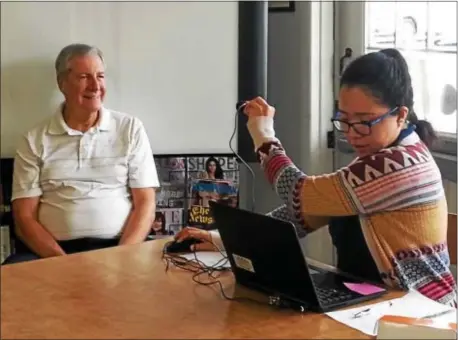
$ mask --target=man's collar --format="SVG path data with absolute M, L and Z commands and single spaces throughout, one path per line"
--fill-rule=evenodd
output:
M 63 111 L 64 103 L 61 103 L 58 108 L 48 127 L 48 133 L 54 135 L 61 135 L 65 134 L 72 135 L 78 135 L 82 134 L 82 132 L 72 129 L 67 125 L 63 117 Z M 103 107 L 102 107 L 100 111 L 100 117 L 99 122 L 95 128 L 99 131 L 108 131 L 112 128 L 111 119 L 111 114 L 109 110 Z
M 77 135 L 80 134 L 76 131 L 70 128 L 65 122 L 63 118 L 63 113 L 64 103 L 61 103 L 57 109 L 48 127 L 48 133 L 54 135 L 61 135 L 66 134 L 73 135 Z

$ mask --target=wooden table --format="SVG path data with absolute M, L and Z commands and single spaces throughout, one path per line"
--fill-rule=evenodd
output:
M 218 287 L 201 286 L 193 282 L 190 273 L 174 267 L 165 272 L 165 262 L 160 258 L 164 241 L 160 240 L 132 246 L 125 246 L 5 266 L 1 267 L 1 339 L 24 338 L 42 339 L 47 338 L 66 339 L 103 338 L 107 339 L 124 338 L 134 339 L 169 338 L 315 338 L 337 338 L 368 339 L 366 335 L 343 325 L 324 315 L 316 314 L 303 314 L 287 310 L 276 310 L 269 306 L 248 302 L 227 301 L 221 295 Z M 222 279 L 225 290 L 229 294 L 234 291 L 235 284 L 231 273 L 226 273 Z M 401 292 L 390 292 L 383 299 L 399 297 Z

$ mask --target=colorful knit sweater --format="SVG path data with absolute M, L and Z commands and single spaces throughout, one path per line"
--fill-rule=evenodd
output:
M 399 145 L 382 150 L 373 155 L 362 158 L 356 158 L 352 163 L 334 173 L 321 176 L 307 176 L 296 167 L 287 155 L 279 142 L 264 143 L 258 151 L 261 163 L 268 180 L 285 205 L 269 214 L 295 223 L 297 229 L 302 229 L 308 233 L 326 225 L 330 216 L 359 215 L 362 230 L 368 247 L 383 280 L 388 286 L 416 290 L 428 297 L 439 302 L 456 306 L 456 284 L 449 268 L 450 262 L 447 245 L 447 217 L 448 211 L 440 172 L 431 154 L 415 132 L 401 141 Z

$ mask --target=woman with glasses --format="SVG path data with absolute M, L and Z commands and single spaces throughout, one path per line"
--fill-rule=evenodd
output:
M 262 97 L 247 102 L 244 111 L 248 118 L 248 127 L 266 177 L 285 204 L 269 214 L 293 222 L 299 231 L 311 232 L 323 226 L 328 225 L 338 258 L 337 267 L 345 272 L 370 280 L 382 282 L 392 287 L 414 289 L 432 299 L 445 304 L 456 305 L 455 281 L 449 269 L 450 261 L 446 242 L 448 210 L 439 170 L 428 148 L 436 137 L 430 123 L 418 119 L 413 110 L 413 96 L 412 83 L 406 61 L 396 49 L 388 49 L 367 54 L 356 59 L 345 69 L 340 82 L 339 109 L 332 121 L 336 130 L 342 132 L 357 154 L 357 158 L 348 165 L 333 173 L 320 176 L 308 176 L 295 166 L 276 137 L 273 125 L 274 109 Z M 198 237 L 223 247 L 217 232 L 208 233 L 185 228 L 176 238 Z M 206 242 L 195 246 L 199 248 L 210 247 Z

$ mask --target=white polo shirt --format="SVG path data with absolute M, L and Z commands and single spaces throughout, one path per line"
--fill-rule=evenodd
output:
M 99 124 L 84 133 L 68 127 L 63 118 L 61 105 L 55 115 L 50 119 L 34 128 L 23 136 L 17 149 L 14 168 L 12 201 L 19 198 L 40 196 L 38 216 L 39 222 L 58 240 L 66 240 L 84 237 L 110 238 L 119 237 L 132 208 L 130 188 L 159 187 L 159 181 L 153 156 L 148 137 L 141 121 L 135 117 L 103 108 L 100 113 Z

